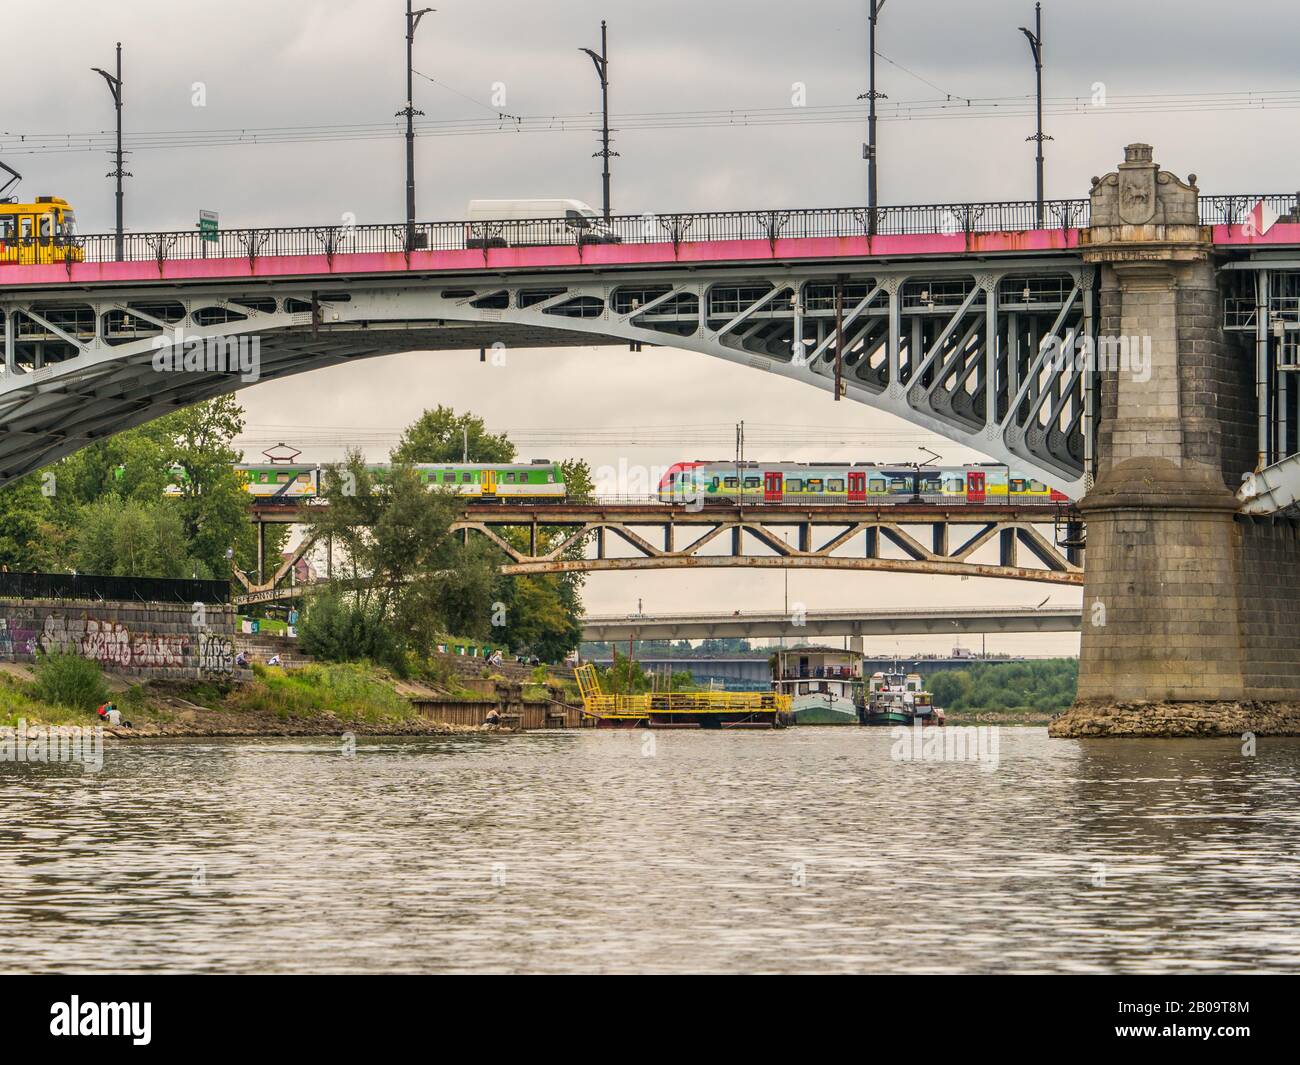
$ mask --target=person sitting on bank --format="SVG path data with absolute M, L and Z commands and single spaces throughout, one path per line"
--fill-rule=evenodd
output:
M 485 720 L 485 724 L 490 727 L 499 727 L 501 723 L 501 716 L 499 711 L 495 706 L 488 711 Z
M 120 712 L 113 702 L 109 701 L 103 704 L 96 710 L 102 722 L 112 727 L 118 727 L 133 728 L 131 723 L 122 719 Z

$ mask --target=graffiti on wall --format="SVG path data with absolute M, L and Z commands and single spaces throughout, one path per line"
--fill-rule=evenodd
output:
M 199 637 L 199 669 L 204 672 L 228 675 L 234 673 L 236 656 L 234 642 L 229 638 L 218 634 L 202 633 Z
M 53 614 L 45 618 L 39 641 L 41 649 L 50 654 L 73 654 L 95 660 L 105 667 L 123 669 L 131 667 L 184 667 L 189 644 L 186 636 L 145 633 L 132 633 L 125 624 L 88 618 L 72 618 Z
M 0 656 L 30 655 L 35 653 L 39 635 L 34 613 L 30 608 L 21 608 L 12 612 L 12 616 L 0 618 Z

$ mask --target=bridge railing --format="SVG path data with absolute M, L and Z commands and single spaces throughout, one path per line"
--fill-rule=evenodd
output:
M 1289 217 L 1291 221 L 1300 221 L 1300 193 L 1286 194 L 1266 194 L 1201 196 L 1199 200 L 1200 220 L 1202 225 L 1242 225 L 1257 204 L 1262 202 L 1268 205 L 1284 220 Z
M 848 208 L 620 215 L 607 222 L 577 226 L 558 219 L 417 223 L 412 250 L 444 251 L 519 246 L 686 243 L 818 238 L 861 237 L 872 231 L 880 235 L 954 234 L 1039 229 L 1036 201 L 912 205 L 877 208 L 874 221 L 866 208 Z M 256 228 L 224 230 L 207 240 L 197 231 L 126 233 L 123 238 L 123 260 L 129 261 L 261 258 L 271 256 L 327 256 L 342 254 L 404 254 L 408 244 L 407 226 L 399 224 Z M 1042 225 L 1051 228 L 1072 228 L 1087 224 L 1087 199 L 1046 201 Z M 112 262 L 118 257 L 115 234 L 87 234 L 73 239 L 88 263 Z
M 653 213 L 614 216 L 610 221 L 573 223 L 558 219 L 417 223 L 411 250 L 444 251 L 529 246 L 686 243 L 846 237 L 975 233 L 1079 228 L 1089 225 L 1089 199 L 1046 200 L 1040 213 L 1036 201 L 886 206 L 871 212 L 864 207 L 719 212 Z M 223 259 L 350 254 L 405 254 L 411 241 L 405 223 L 388 224 L 257 228 L 224 230 L 206 239 L 197 231 L 124 234 L 123 257 L 126 261 Z M 1201 196 L 1201 224 L 1240 224 L 1262 199 L 1281 216 L 1300 220 L 1300 194 Z M 72 238 L 87 262 L 111 262 L 117 258 L 115 234 L 93 234 Z

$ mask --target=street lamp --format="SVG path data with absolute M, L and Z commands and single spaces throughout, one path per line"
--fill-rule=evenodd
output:
M 870 0 L 869 29 L 869 89 L 867 93 L 859 95 L 857 99 L 868 99 L 868 142 L 864 147 L 864 156 L 868 164 L 868 234 L 874 237 L 877 227 L 877 155 L 876 126 L 877 122 L 876 103 L 877 99 L 886 99 L 887 95 L 876 91 L 876 33 L 878 17 L 887 0 Z
M 414 135 L 413 118 L 424 113 L 413 107 L 413 45 L 416 31 L 423 17 L 437 9 L 429 8 L 412 11 L 412 0 L 407 0 L 406 22 L 407 26 L 407 91 L 405 108 L 397 113 L 397 117 L 406 116 L 406 247 L 408 252 L 414 248 L 416 243 L 415 224 L 416 201 L 415 182 Z
M 116 238 L 115 243 L 116 261 L 124 261 L 123 198 L 123 177 L 134 176 L 124 171 L 124 163 L 122 141 L 122 111 L 123 105 L 122 82 L 122 46 L 119 41 L 116 46 L 116 74 L 111 74 L 100 68 L 92 68 L 93 72 L 100 74 L 104 78 L 113 97 L 116 115 L 116 135 L 115 170 L 107 175 L 116 179 Z
M 601 25 L 601 50 L 599 54 L 589 48 L 579 48 L 592 59 L 601 84 L 603 125 L 602 130 L 602 150 L 592 157 L 603 158 L 603 217 L 607 223 L 611 217 L 611 184 L 610 159 L 619 155 L 610 150 L 609 101 L 607 23 L 603 19 Z
M 1036 70 L 1037 132 L 1025 140 L 1037 142 L 1036 166 L 1037 170 L 1037 227 L 1042 228 L 1044 220 L 1044 160 L 1043 149 L 1044 141 L 1053 139 L 1043 134 L 1042 55 L 1043 49 L 1041 3 L 1035 3 L 1035 30 L 1031 31 L 1023 26 L 1019 28 L 1028 40 Z

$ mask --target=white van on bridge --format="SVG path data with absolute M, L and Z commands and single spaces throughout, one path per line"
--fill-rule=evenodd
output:
M 469 202 L 466 246 L 472 248 L 575 244 L 580 237 L 583 243 L 619 243 L 621 239 L 596 210 L 581 201 L 572 199 L 516 199 L 512 200 L 474 200 Z

